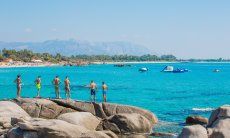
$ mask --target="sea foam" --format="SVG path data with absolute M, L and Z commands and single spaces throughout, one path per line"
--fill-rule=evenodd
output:
M 213 108 L 192 108 L 193 111 L 203 112 L 207 112 L 212 111 L 215 109 Z

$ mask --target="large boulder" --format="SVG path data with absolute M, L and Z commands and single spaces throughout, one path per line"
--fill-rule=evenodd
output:
M 152 126 L 150 121 L 143 116 L 139 114 L 133 113 L 129 114 L 117 114 L 112 116 L 107 119 L 109 123 L 115 124 L 120 131 L 120 133 L 124 134 L 137 133 L 150 133 L 152 130 Z M 112 132 L 114 128 L 110 129 L 109 127 L 108 130 L 109 128 Z
M 214 122 L 219 119 L 224 118 L 230 118 L 230 106 L 222 106 L 218 108 L 212 112 L 210 118 L 209 117 L 208 127 L 211 127 Z
M 13 101 L 15 102 L 20 106 L 32 117 L 50 119 L 54 119 L 61 114 L 69 112 L 73 112 L 76 111 L 70 108 L 67 108 L 60 106 L 57 104 L 47 99 L 43 99 L 29 98 L 21 98 L 19 99 L 14 99 Z
M 88 112 L 74 112 L 70 113 L 67 113 L 60 115 L 57 119 L 63 120 L 72 124 L 73 124 L 77 125 L 82 126 L 90 130 L 95 130 L 99 124 L 100 122 L 100 120 L 90 113 Z
M 219 119 L 214 122 L 211 127 L 208 128 L 209 136 L 211 138 L 225 138 L 230 137 L 230 118 L 227 118 L 223 119 Z
M 190 126 L 185 126 L 182 130 L 182 131 L 178 137 L 179 138 L 208 138 L 208 136 L 206 128 L 202 127 L 204 126 L 198 125 L 194 125 Z
M 111 116 L 113 115 L 125 113 L 129 114 L 136 113 L 141 115 L 148 119 L 151 123 L 152 125 L 157 123 L 158 121 L 157 117 L 151 112 L 147 110 L 142 109 L 137 107 L 124 105 L 113 104 L 107 103 L 102 103 L 102 106 L 104 111 L 107 116 Z
M 101 118 L 105 118 L 107 117 L 104 112 L 102 106 L 102 104 L 94 103 L 90 102 L 76 101 L 73 100 L 69 101 L 61 99 L 53 99 L 52 101 L 58 104 L 58 105 L 74 109 L 75 110 L 81 112 L 89 112 L 96 116 Z
M 31 119 L 30 121 L 20 122 L 17 124 L 19 125 L 13 128 L 7 133 L 7 137 L 10 138 L 57 138 L 74 138 L 78 137 L 97 138 L 109 138 L 109 136 L 102 132 L 92 131 L 90 131 L 85 128 L 81 126 L 71 124 L 67 122 L 60 120 L 52 119 L 48 120 L 42 119 Z
M 208 123 L 208 119 L 200 116 L 188 116 L 186 119 L 186 124 L 193 125 L 198 124 L 203 125 L 207 125 Z
M 230 106 L 222 106 L 220 107 L 214 111 L 212 113 L 209 119 L 208 128 L 208 133 L 210 138 L 222 138 L 229 137 L 230 135 Z
M 21 107 L 14 103 L 10 101 L 0 101 L 0 135 L 1 135 L 6 132 L 6 131 L 12 127 L 11 122 L 11 118 L 30 118 L 30 117 Z
M 84 102 L 71 100 L 69 101 L 62 99 L 53 99 L 51 100 L 61 106 L 74 109 L 74 110 L 82 112 L 89 112 L 93 114 L 94 115 L 96 115 L 93 103 L 89 102 Z

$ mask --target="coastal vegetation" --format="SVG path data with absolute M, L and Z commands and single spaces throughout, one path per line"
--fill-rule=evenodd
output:
M 13 61 L 18 61 L 27 63 L 36 60 L 43 62 L 58 63 L 62 62 L 67 63 L 85 62 L 89 63 L 94 62 L 138 62 L 157 61 L 161 61 L 172 62 L 176 61 L 181 62 L 229 62 L 230 60 L 228 59 L 224 59 L 220 58 L 216 59 L 178 59 L 176 56 L 172 55 L 162 55 L 160 56 L 148 54 L 140 56 L 132 55 L 75 55 L 69 56 L 61 55 L 59 52 L 54 55 L 47 52 L 45 53 L 37 53 L 26 49 L 22 50 L 12 50 L 4 49 L 0 51 L 0 61 L 4 61 L 10 59 Z
M 58 53 L 55 55 L 54 55 L 47 53 L 35 53 L 32 51 L 26 49 L 17 51 L 18 50 L 11 50 L 3 49 L 0 53 L 0 60 L 2 61 L 5 59 L 11 59 L 14 61 L 30 62 L 33 60 L 40 60 L 48 62 L 57 63 L 62 61 L 67 62 L 83 61 L 88 62 L 108 62 L 127 61 L 175 61 L 177 60 L 175 56 L 171 55 L 164 55 L 160 56 L 147 54 L 147 55 L 140 56 L 128 55 L 79 55 L 65 56 Z

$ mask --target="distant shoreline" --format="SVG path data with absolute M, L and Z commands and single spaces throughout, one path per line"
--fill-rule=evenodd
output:
M 215 62 L 209 61 L 211 62 L 206 61 L 192 62 L 187 62 L 173 61 L 169 62 L 171 61 L 139 61 L 141 62 L 137 61 L 128 62 L 130 61 L 127 62 L 125 61 L 123 62 L 90 62 L 93 64 L 152 64 L 157 63 L 155 64 L 162 63 L 169 63 L 167 64 L 173 63 L 171 64 L 178 63 L 185 63 L 183 64 L 190 63 L 199 63 L 197 64 L 206 63 L 216 63 L 214 64 L 218 63 L 216 64 L 221 63 L 230 63 L 230 61 L 228 62 Z
M 173 62 L 165 61 L 140 61 L 142 62 L 136 61 L 128 62 L 124 61 L 126 62 L 90 62 L 89 65 L 101 65 L 105 64 L 109 65 L 116 64 L 172 64 L 179 63 L 184 64 L 182 63 L 186 64 L 188 63 L 203 64 L 208 63 L 217 64 L 221 64 L 221 63 L 225 64 L 229 64 L 230 62 L 203 62 L 205 61 L 197 62 L 187 62 L 171 61 Z M 18 68 L 23 67 L 21 68 L 26 67 L 24 68 L 29 67 L 56 67 L 65 66 L 61 63 L 56 63 L 58 64 L 51 63 L 47 64 L 47 63 L 42 64 L 44 63 L 35 64 L 27 63 L 23 63 L 23 65 L 11 64 L 13 65 L 0 65 L 0 68 Z M 85 65 L 81 65 L 79 66 L 83 66 Z

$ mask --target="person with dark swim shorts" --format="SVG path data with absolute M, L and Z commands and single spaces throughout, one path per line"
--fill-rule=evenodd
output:
M 95 102 L 96 100 L 96 92 L 97 86 L 95 82 L 93 81 L 91 81 L 90 86 L 91 100 L 91 101 Z
M 60 96 L 60 91 L 59 86 L 61 82 L 60 81 L 59 77 L 57 75 L 53 80 L 53 82 L 52 82 L 55 88 L 55 90 L 56 98 L 58 99 L 62 98 Z
M 21 98 L 21 89 L 22 83 L 21 76 L 19 75 L 17 75 L 17 77 L 14 82 L 15 84 L 16 82 L 17 90 L 17 98 Z

